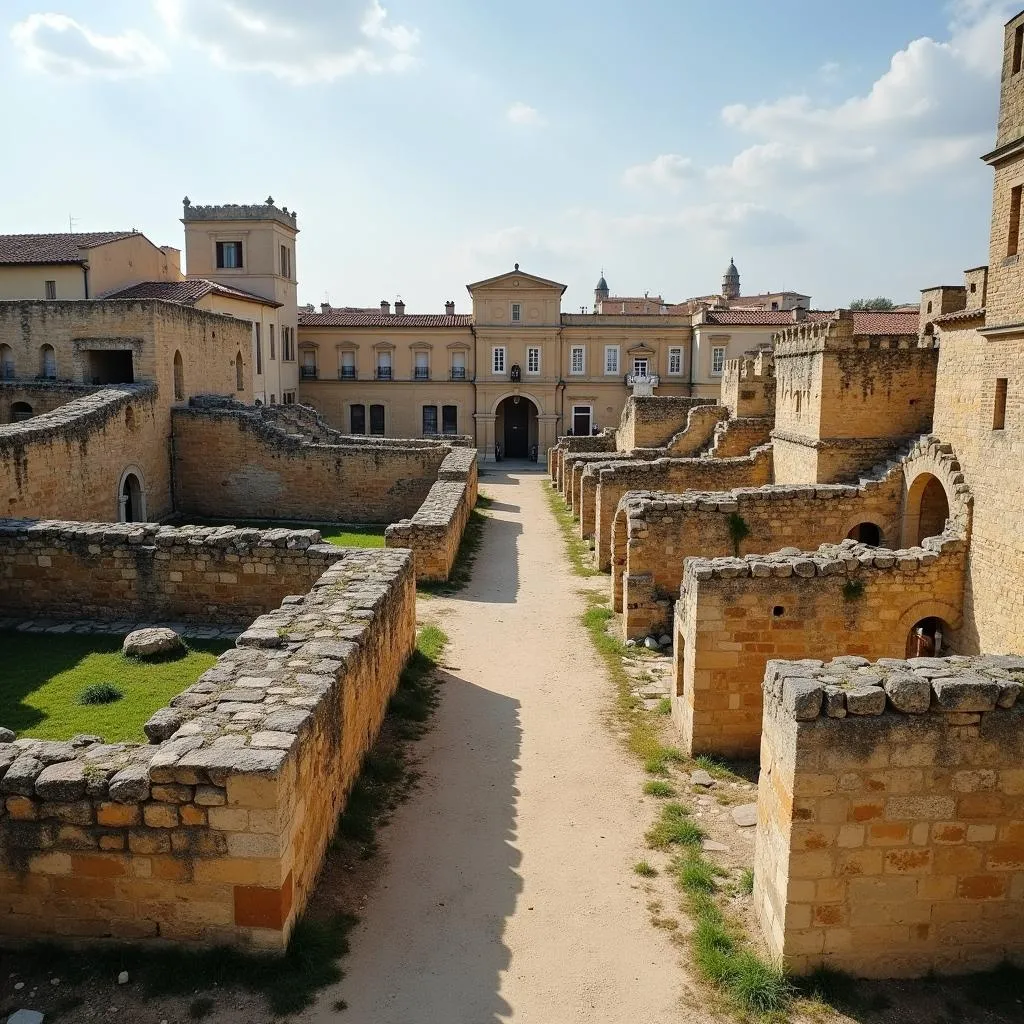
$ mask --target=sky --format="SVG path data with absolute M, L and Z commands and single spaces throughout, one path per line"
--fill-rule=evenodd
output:
M 660 294 L 670 302 L 717 291 L 729 259 L 735 257 L 745 293 L 786 288 L 811 295 L 816 308 L 832 308 L 869 295 L 914 302 L 921 287 L 960 282 L 962 269 L 986 262 L 992 172 L 978 159 L 994 140 L 1003 24 L 1024 0 L 731 0 L 517 0 L 514 4 L 477 0 L 0 0 L 0 91 L 6 128 L 0 172 L 0 233 L 138 228 L 156 243 L 182 247 L 181 203 L 276 202 L 298 212 L 297 272 L 300 302 L 366 306 L 402 296 L 411 312 L 442 312 L 446 299 L 468 312 L 467 283 L 521 268 L 568 285 L 562 310 L 589 308 L 602 269 L 614 295 Z

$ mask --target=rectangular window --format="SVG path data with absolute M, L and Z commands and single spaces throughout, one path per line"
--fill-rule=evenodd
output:
M 671 375 L 680 375 L 683 371 L 682 347 L 673 347 L 668 349 L 668 373 Z
M 370 406 L 370 434 L 377 436 L 384 436 L 385 432 L 385 410 L 383 404 L 374 404 Z
M 442 432 L 445 434 L 458 434 L 458 413 L 457 406 L 453 405 L 444 405 L 442 408 Z
M 422 426 L 424 435 L 436 435 L 438 432 L 438 412 L 436 404 L 428 406 L 424 406 L 422 410 Z
M 1020 72 L 1022 65 L 1022 51 L 1024 51 L 1024 24 L 1015 28 L 1013 53 L 1012 62 L 1012 75 Z
M 341 365 L 339 373 L 340 380 L 352 380 L 356 379 L 355 353 L 351 351 L 346 351 L 341 354 Z
M 281 276 L 291 279 L 291 261 L 289 248 L 285 245 L 280 245 L 280 254 Z
M 275 326 L 272 324 L 268 325 L 269 335 L 269 357 L 271 361 L 275 361 Z
M 636 357 L 633 361 L 633 375 L 637 377 L 648 377 L 648 358 Z
M 1016 255 L 1018 251 L 1020 227 L 1020 219 L 1022 192 L 1022 186 L 1018 185 L 1012 189 L 1007 242 L 1007 256 Z
M 516 323 L 521 322 L 521 303 L 511 303 L 511 322 Z
M 536 346 L 527 347 L 527 373 L 534 375 L 539 374 L 540 370 L 540 362 L 541 352 L 540 347 Z
M 221 242 L 216 243 L 216 265 L 218 269 L 239 269 L 243 267 L 242 243 L 238 241 Z
M 589 436 L 591 433 L 591 406 L 573 406 L 573 432 L 575 436 Z
M 350 434 L 366 434 L 366 414 L 365 405 L 361 404 L 354 404 L 350 406 Z
M 712 351 L 711 374 L 717 376 L 723 374 L 726 355 L 726 346 L 714 346 Z
M 261 331 L 261 324 L 254 321 L 253 326 L 255 354 L 256 374 L 262 374 L 263 370 L 262 366 L 263 362 Z
M 303 359 L 300 374 L 302 379 L 317 379 L 318 374 L 316 352 L 308 349 L 303 351 Z
M 492 372 L 497 375 L 502 375 L 506 372 L 505 368 L 506 356 L 506 348 L 503 346 L 497 346 L 492 348 Z
M 378 380 L 392 380 L 391 352 L 379 352 L 377 358 L 377 370 L 376 375 Z
M 429 380 L 429 354 L 426 352 L 415 352 L 414 380 Z M 435 410 L 435 421 L 436 419 L 436 408 Z
M 995 401 L 993 423 L 993 430 L 1001 430 L 1005 428 L 1005 419 L 1008 378 L 1000 378 L 996 380 Z
M 282 358 L 286 361 L 292 361 L 295 359 L 294 336 L 294 329 L 290 327 L 282 327 Z
M 55 299 L 57 298 L 56 289 L 56 280 L 47 280 L 45 283 L 45 298 L 49 300 Z
M 453 381 L 466 379 L 466 356 L 464 352 L 453 352 L 452 356 L 451 377 Z
M 614 375 L 619 373 L 619 346 L 605 346 L 605 366 L 604 371 L 606 375 Z
M 288 391 L 283 393 L 283 403 L 287 405 L 290 404 L 295 404 L 295 391 Z
M 585 348 L 582 346 L 573 346 L 571 349 L 570 362 L 570 373 L 578 375 L 583 374 L 585 370 Z

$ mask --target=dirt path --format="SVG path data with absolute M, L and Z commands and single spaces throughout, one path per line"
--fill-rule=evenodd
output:
M 630 868 L 644 854 L 641 836 L 647 817 L 640 798 L 643 775 L 613 739 L 600 717 L 608 702 L 609 684 L 580 623 L 582 581 L 571 575 L 544 493 L 548 478 L 538 472 L 490 473 L 480 482 L 494 502 L 471 584 L 457 598 L 425 602 L 422 611 L 440 623 L 451 638 L 442 700 L 432 731 L 419 745 L 424 777 L 420 791 L 398 811 L 382 838 L 387 861 L 381 882 L 363 911 L 341 984 L 323 993 L 309 1019 L 367 1024 L 485 1024 L 508 1021 L 542 1024 L 600 1021 L 604 1024 L 676 1024 L 687 1017 L 678 950 L 647 921 L 646 898 Z M 342 1014 L 330 1008 L 339 997 L 349 1005 Z

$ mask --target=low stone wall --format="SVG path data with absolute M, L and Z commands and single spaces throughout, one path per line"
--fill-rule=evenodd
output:
M 729 458 L 748 454 L 754 448 L 770 442 L 772 427 L 774 422 L 773 418 L 752 418 L 728 419 L 719 423 L 715 430 L 711 447 L 707 455 L 711 458 Z
M 282 950 L 311 893 L 323 856 L 363 757 L 377 733 L 389 699 L 415 641 L 415 586 L 410 552 L 346 549 L 304 597 L 288 597 L 280 609 L 258 619 L 200 680 L 147 722 L 150 745 L 106 744 L 84 736 L 68 743 L 25 739 L 0 745 L 0 937 L 55 937 L 171 940 L 196 945 L 224 944 Z
M 199 405 L 173 411 L 177 507 L 180 514 L 227 518 L 273 518 L 295 520 L 357 522 L 390 522 L 412 516 L 425 499 L 452 444 L 421 439 L 405 442 L 347 438 L 330 444 L 309 441 L 302 432 L 290 433 L 256 409 L 231 404 Z
M 89 523 L 46 521 L 0 520 L 0 615 L 64 619 L 99 618 L 245 624 L 287 595 L 305 592 L 330 565 L 344 557 L 345 549 L 322 543 L 318 530 L 240 529 L 233 527 L 173 527 L 144 523 Z
M 453 567 L 465 528 L 476 502 L 478 473 L 476 449 L 454 449 L 445 459 L 441 466 L 438 480 L 432 487 L 424 503 L 412 518 L 389 525 L 385 533 L 386 547 L 407 548 L 413 551 L 417 582 L 447 581 Z
M 605 572 L 611 567 L 611 536 L 612 524 L 619 502 L 628 491 L 664 491 L 678 493 L 689 490 L 722 491 L 738 487 L 760 486 L 772 482 L 772 446 L 764 446 L 743 457 L 723 459 L 680 459 L 664 458 L 649 462 L 614 462 L 604 467 L 586 470 L 597 474 L 594 528 L 596 565 Z
M 764 680 L 764 712 L 754 876 L 754 901 L 757 917 L 771 953 L 793 973 L 804 974 L 820 966 L 872 977 L 909 977 L 990 969 L 1005 960 L 1024 963 L 1024 702 L 1020 698 L 1024 673 L 1024 657 L 991 656 L 889 660 L 871 664 L 861 658 L 839 658 L 823 666 L 820 661 L 768 662 Z
M 6 380 L 0 379 L 0 424 L 12 423 L 12 406 L 16 403 L 24 403 L 30 407 L 34 416 L 50 412 L 64 405 L 96 392 L 100 389 L 97 385 L 75 383 L 70 381 L 40 380 L 35 381 L 22 379 Z
M 926 539 L 922 547 L 892 551 L 845 540 L 840 545 L 823 545 L 815 553 L 750 555 L 745 558 L 687 559 L 680 596 L 675 608 L 673 715 L 687 753 L 747 757 L 756 755 L 760 741 L 762 708 L 761 685 L 767 661 L 774 658 L 826 658 L 849 654 L 872 658 L 904 657 L 910 631 L 919 620 L 936 615 L 957 630 L 961 621 L 966 544 L 961 536 L 951 533 Z
M 883 544 L 898 544 L 903 486 L 903 469 L 897 466 L 881 479 L 859 485 L 780 486 L 771 485 L 720 492 L 629 492 L 621 499 L 612 525 L 612 591 L 615 610 L 623 612 L 623 633 L 627 639 L 670 631 L 671 609 L 682 582 L 684 561 L 689 556 L 715 557 L 792 548 L 811 551 L 823 543 L 839 543 L 859 523 L 870 522 L 879 527 Z M 737 527 L 746 528 L 747 536 L 735 544 L 732 531 Z
M 590 453 L 615 452 L 615 430 L 607 429 L 598 435 L 587 437 L 564 436 L 559 438 L 556 444 L 548 450 L 548 467 L 552 482 L 559 491 L 563 491 L 562 470 L 564 455 L 574 453 Z

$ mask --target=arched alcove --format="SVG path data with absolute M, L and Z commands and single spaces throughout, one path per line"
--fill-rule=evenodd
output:
M 147 522 L 145 485 L 142 470 L 136 466 L 129 466 L 122 472 L 118 485 L 117 497 L 118 503 L 118 522 Z
M 174 397 L 175 401 L 183 401 L 185 396 L 184 393 L 184 384 L 183 361 L 180 351 L 176 350 L 173 359 L 173 377 Z
M 239 351 L 236 356 L 235 364 L 236 380 L 236 391 L 239 392 L 243 391 L 244 387 L 244 372 L 242 356 L 241 352 Z
M 949 500 L 941 479 L 930 473 L 924 472 L 915 477 L 907 493 L 904 509 L 903 526 L 903 546 L 919 546 L 925 538 L 942 534 L 949 515 Z
M 43 344 L 40 348 L 39 375 L 45 379 L 55 379 L 57 374 L 55 350 L 51 344 Z
M 33 416 L 33 407 L 28 403 L 23 401 L 13 402 L 11 408 L 11 422 L 21 422 L 30 418 Z
M 860 543 L 872 546 L 882 546 L 884 542 L 884 535 L 882 529 L 872 521 L 864 521 L 853 526 L 847 534 L 847 538 L 855 540 Z

